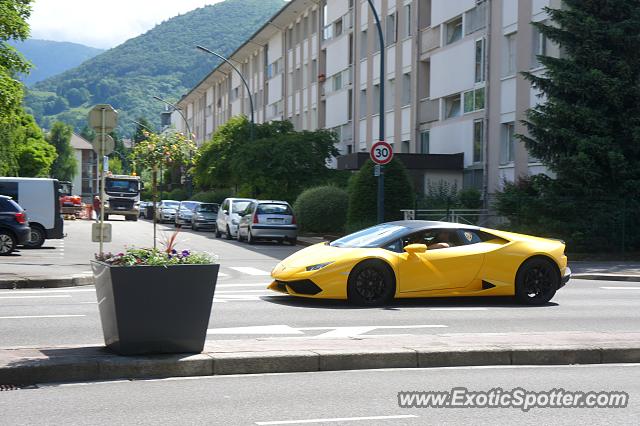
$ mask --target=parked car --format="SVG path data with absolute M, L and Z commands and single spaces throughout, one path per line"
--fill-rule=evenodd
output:
M 195 208 L 201 203 L 198 201 L 183 201 L 179 203 L 179 206 L 175 218 L 174 227 L 181 227 L 182 225 L 186 225 L 191 226 L 191 221 L 193 214 Z
M 0 195 L 0 255 L 8 255 L 12 253 L 18 245 L 23 245 L 27 243 L 30 237 L 30 228 L 28 223 L 26 214 L 22 207 L 9 197 Z
M 141 201 L 140 204 L 139 217 L 142 218 L 147 218 L 147 210 L 148 206 L 154 204 L 151 202 L 145 201 Z
M 258 240 L 276 240 L 280 243 L 286 241 L 293 245 L 297 244 L 297 226 L 295 216 L 291 207 L 286 201 L 262 200 L 258 200 L 250 203 L 244 211 L 240 214 L 240 218 L 238 234 L 238 240 L 241 241 L 245 239 L 251 244 Z
M 159 223 L 169 222 L 173 222 L 175 220 L 176 212 L 178 208 L 180 203 L 174 200 L 161 200 L 157 205 L 156 218 Z
M 195 207 L 191 220 L 191 226 L 194 231 L 197 231 L 201 229 L 210 229 L 215 231 L 216 227 L 216 220 L 219 207 L 218 203 L 201 203 Z
M 216 229 L 215 234 L 216 238 L 220 238 L 221 234 L 225 234 L 225 238 L 229 240 L 237 236 L 239 222 L 240 218 L 239 213 L 245 210 L 249 203 L 257 200 L 242 198 L 226 198 L 223 202 L 218 212 L 216 223 Z
M 0 195 L 9 196 L 26 211 L 29 217 L 30 236 L 28 241 L 23 245 L 27 248 L 38 248 L 42 246 L 46 239 L 64 239 L 64 224 L 61 212 L 59 199 L 60 191 L 60 183 L 57 179 L 37 178 L 0 177 Z

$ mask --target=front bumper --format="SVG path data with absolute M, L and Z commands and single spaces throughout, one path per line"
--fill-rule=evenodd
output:
M 17 239 L 17 245 L 22 245 L 27 244 L 30 238 L 30 233 L 31 231 L 29 226 L 28 225 L 24 225 L 11 229 L 15 232 Z
M 216 221 L 214 220 L 198 220 L 198 219 L 194 221 L 191 223 L 195 223 L 198 227 L 203 228 L 212 228 L 212 229 L 216 227 Z
M 562 288 L 571 278 L 572 273 L 571 269 L 567 266 L 565 269 L 565 271 L 560 284 L 559 288 Z

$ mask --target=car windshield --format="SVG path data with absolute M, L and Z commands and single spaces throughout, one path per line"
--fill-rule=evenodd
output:
M 249 205 L 250 201 L 234 201 L 233 203 L 232 201 L 232 206 L 231 213 L 238 213 L 244 211 L 248 205 Z
M 398 237 L 408 229 L 403 226 L 385 224 L 381 224 L 357 232 L 346 236 L 332 242 L 330 245 L 335 247 L 356 248 L 367 248 L 376 247 L 385 242 L 394 239 L 394 236 Z
M 163 201 L 163 208 L 170 208 L 177 209 L 179 205 L 179 202 L 173 201 Z
M 265 214 L 286 215 L 291 215 L 292 212 L 289 206 L 285 204 L 259 204 L 257 208 L 257 214 Z
M 215 204 L 201 204 L 199 208 L 199 211 L 202 212 L 210 212 L 214 213 L 218 211 L 218 206 Z
M 139 181 L 135 180 L 119 179 L 109 178 L 105 178 L 105 191 L 112 192 L 132 193 L 136 194 L 139 190 Z

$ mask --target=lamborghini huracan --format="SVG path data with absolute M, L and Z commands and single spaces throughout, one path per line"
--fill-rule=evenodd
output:
M 280 262 L 271 272 L 274 281 L 267 287 L 274 291 L 300 297 L 335 299 L 346 299 L 355 304 L 372 306 L 385 304 L 394 298 L 444 297 L 463 296 L 514 296 L 519 302 L 529 305 L 546 304 L 571 277 L 565 254 L 565 243 L 561 241 L 453 223 L 412 220 L 385 223 L 362 230 L 328 243 L 321 243 L 302 249 Z

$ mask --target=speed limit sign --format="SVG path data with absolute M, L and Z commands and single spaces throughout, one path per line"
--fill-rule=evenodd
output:
M 388 143 L 384 141 L 378 141 L 372 145 L 370 153 L 371 158 L 374 163 L 382 165 L 386 164 L 390 162 L 393 156 L 393 150 L 392 146 Z

